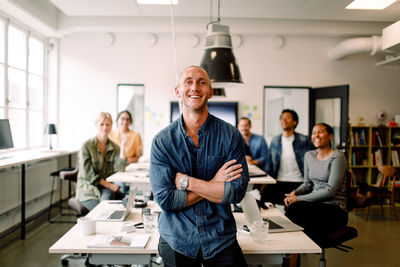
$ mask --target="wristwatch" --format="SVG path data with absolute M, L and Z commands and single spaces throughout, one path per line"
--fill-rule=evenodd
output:
M 180 182 L 180 186 L 182 191 L 186 191 L 187 187 L 188 187 L 189 181 L 190 176 L 188 175 L 184 177 Z

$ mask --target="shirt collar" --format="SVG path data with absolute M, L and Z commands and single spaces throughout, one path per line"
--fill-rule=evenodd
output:
M 108 137 L 106 144 L 106 152 L 111 151 L 114 149 L 111 143 L 111 141 Z M 98 140 L 96 135 L 93 139 L 93 142 L 96 148 L 97 148 Z
M 211 114 L 209 112 L 206 120 L 200 128 L 198 132 L 200 133 L 201 132 L 207 135 L 211 127 L 213 121 L 215 117 Z M 185 138 L 189 136 L 187 134 L 184 127 L 183 114 L 181 114 L 178 123 L 179 121 L 179 126 L 182 132 L 185 137 Z

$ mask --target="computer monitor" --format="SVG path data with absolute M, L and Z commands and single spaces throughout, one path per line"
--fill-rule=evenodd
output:
M 208 102 L 207 104 L 209 113 L 231 124 L 235 127 L 236 127 L 238 119 L 238 102 Z M 175 101 L 172 101 L 170 105 L 170 123 L 178 118 L 180 114 L 179 109 L 179 103 Z
M 12 148 L 14 147 L 12 137 L 9 121 L 8 119 L 0 119 L 0 149 L 7 149 Z

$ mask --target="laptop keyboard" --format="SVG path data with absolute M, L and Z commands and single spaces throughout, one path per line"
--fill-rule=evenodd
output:
M 125 211 L 123 210 L 116 210 L 106 219 L 121 219 L 124 215 Z

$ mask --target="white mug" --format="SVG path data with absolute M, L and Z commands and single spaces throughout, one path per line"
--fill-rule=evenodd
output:
M 90 235 L 95 233 L 96 231 L 96 220 L 93 219 L 89 217 L 81 217 L 80 219 L 79 217 L 77 221 L 82 235 Z

